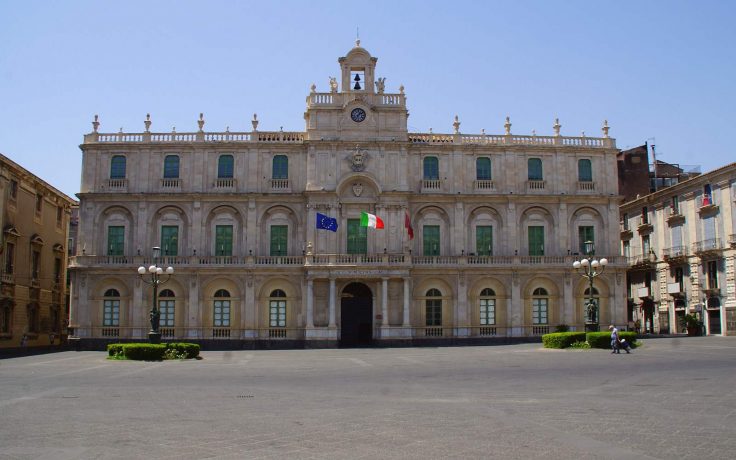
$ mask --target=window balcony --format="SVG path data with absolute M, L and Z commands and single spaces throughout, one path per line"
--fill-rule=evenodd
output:
M 647 234 L 652 232 L 653 230 L 653 226 L 651 223 L 647 222 L 642 222 L 637 228 L 638 233 L 641 234 Z
M 232 178 L 217 178 L 212 186 L 216 189 L 229 190 L 234 190 L 236 185 L 236 179 Z
M 595 190 L 595 183 L 592 181 L 578 181 L 577 184 L 577 190 L 580 192 L 594 192 Z
M 546 181 L 544 180 L 529 180 L 527 181 L 526 182 L 526 190 L 529 192 L 537 192 L 544 191 L 546 187 Z
M 14 284 L 14 274 L 12 273 L 2 273 L 1 278 L 2 285 L 3 284 Z
M 128 189 L 127 188 L 128 184 L 128 180 L 124 178 L 116 178 L 114 179 L 108 179 L 106 185 L 108 189 L 113 190 L 118 190 L 116 191 Z
M 701 257 L 719 253 L 723 250 L 721 240 L 717 238 L 694 242 L 692 246 L 693 253 Z
M 441 180 L 437 179 L 423 179 L 421 182 L 421 192 L 437 192 L 441 191 L 442 185 Z
M 165 190 L 176 190 L 180 189 L 181 185 L 181 180 L 178 178 L 164 178 L 162 179 L 161 180 L 161 188 Z
M 683 263 L 687 261 L 688 255 L 688 251 L 686 246 L 676 246 L 672 247 L 663 249 L 663 257 L 665 261 L 671 264 L 678 264 Z
M 736 247 L 736 234 L 732 234 L 730 235 L 729 236 L 729 246 L 733 247 L 732 248 Z
M 628 263 L 632 268 L 641 269 L 649 269 L 653 268 L 655 264 L 657 259 L 656 254 L 652 252 L 646 254 L 641 254 L 628 257 Z
M 289 179 L 270 179 L 269 181 L 270 189 L 273 191 L 290 191 L 290 183 Z
M 702 215 L 707 215 L 714 214 L 718 211 L 719 207 L 713 201 L 711 197 L 706 196 L 701 199 L 700 206 L 698 209 L 698 213 Z
M 671 226 L 677 225 L 683 223 L 685 220 L 685 216 L 679 211 L 681 210 L 671 207 L 670 206 L 669 212 L 666 218 L 666 222 Z
M 474 183 L 474 190 L 477 191 L 491 191 L 495 190 L 495 185 L 493 180 L 475 180 Z
M 679 282 L 676 282 L 672 283 L 668 283 L 667 286 L 667 293 L 673 297 L 678 298 L 683 298 L 685 293 L 681 286 Z

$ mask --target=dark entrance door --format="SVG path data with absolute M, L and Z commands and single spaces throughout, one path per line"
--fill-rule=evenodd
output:
M 357 347 L 370 345 L 372 341 L 372 296 L 371 292 L 367 286 L 361 283 L 350 283 L 343 290 L 341 300 L 340 347 Z
M 707 302 L 708 311 L 709 327 L 709 331 L 711 335 L 721 334 L 721 327 L 720 304 L 720 300 L 716 297 L 710 297 Z

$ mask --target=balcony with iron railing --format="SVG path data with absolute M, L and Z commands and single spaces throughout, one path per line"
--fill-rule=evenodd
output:
M 723 249 L 720 238 L 713 238 L 700 241 L 693 243 L 692 248 L 693 253 L 700 256 L 706 256 L 712 254 L 721 252 Z
M 663 259 L 667 262 L 672 264 L 679 263 L 686 261 L 688 256 L 688 250 L 687 246 L 673 246 L 675 247 L 666 248 L 662 250 Z
M 627 258 L 628 265 L 633 268 L 644 269 L 652 268 L 656 263 L 657 258 L 655 253 L 650 251 L 649 253 L 643 254 L 632 255 Z
M 735 247 L 736 247 L 736 234 L 732 234 L 730 235 L 729 236 L 729 241 L 728 239 L 729 244 L 732 248 Z

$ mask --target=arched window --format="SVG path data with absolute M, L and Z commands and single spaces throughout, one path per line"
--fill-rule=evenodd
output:
M 578 181 L 583 182 L 592 182 L 592 171 L 591 160 L 587 159 L 580 159 L 578 162 Z
M 532 306 L 532 323 L 535 325 L 544 325 L 548 324 L 548 316 L 549 300 L 547 291 L 543 288 L 538 288 L 533 291 Z
M 286 327 L 286 295 L 284 291 L 279 289 L 277 289 L 271 292 L 269 302 L 269 327 Z
M 495 305 L 496 301 L 495 297 L 496 293 L 490 288 L 486 288 L 481 291 L 479 300 L 480 316 L 480 325 L 496 325 Z
M 115 289 L 109 289 L 104 293 L 103 306 L 103 326 L 119 326 L 120 322 L 120 293 Z
M 423 180 L 438 180 L 439 178 L 438 157 L 425 157 L 423 161 Z
M 126 157 L 122 155 L 114 155 L 111 160 L 110 179 L 124 179 L 126 176 Z
M 288 157 L 285 155 L 274 155 L 272 163 L 272 179 L 288 179 Z
M 481 157 L 476 159 L 476 180 L 492 180 L 491 163 L 490 158 L 485 157 Z
M 167 155 L 164 160 L 164 178 L 175 179 L 179 179 L 179 170 L 180 160 L 178 155 Z
M 426 295 L 427 299 L 425 300 L 426 326 L 442 326 L 442 305 L 441 292 L 434 288 L 427 291 Z
M 231 307 L 230 294 L 227 290 L 221 289 L 214 294 L 215 299 L 213 305 L 213 327 L 230 327 L 230 315 Z
M 159 295 L 160 326 L 163 327 L 174 327 L 175 323 L 175 295 L 173 291 L 169 289 L 164 289 Z
M 228 154 L 229 155 L 221 155 L 218 160 L 218 179 L 230 179 L 234 177 L 234 160 L 233 156 Z
M 543 180 L 543 175 L 542 160 L 539 158 L 528 158 L 528 180 Z

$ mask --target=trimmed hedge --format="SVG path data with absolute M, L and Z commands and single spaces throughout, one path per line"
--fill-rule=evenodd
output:
M 131 360 L 160 361 L 166 359 L 166 350 L 176 350 L 177 353 L 186 354 L 187 359 L 195 358 L 199 355 L 200 347 L 198 344 L 188 343 L 164 343 L 160 344 L 140 343 L 117 343 L 107 345 L 108 355 L 112 357 L 122 355 L 127 359 Z
M 586 338 L 586 332 L 558 332 L 543 335 L 542 338 L 543 346 L 546 348 L 553 348 L 560 349 L 569 347 L 572 344 L 576 342 L 583 342 Z
M 603 332 L 589 332 L 586 336 L 586 341 L 590 344 L 591 348 L 610 349 L 611 347 L 611 333 L 607 331 Z M 627 341 L 632 348 L 636 348 L 636 340 L 637 336 L 636 332 L 626 331 L 619 331 L 619 338 Z

